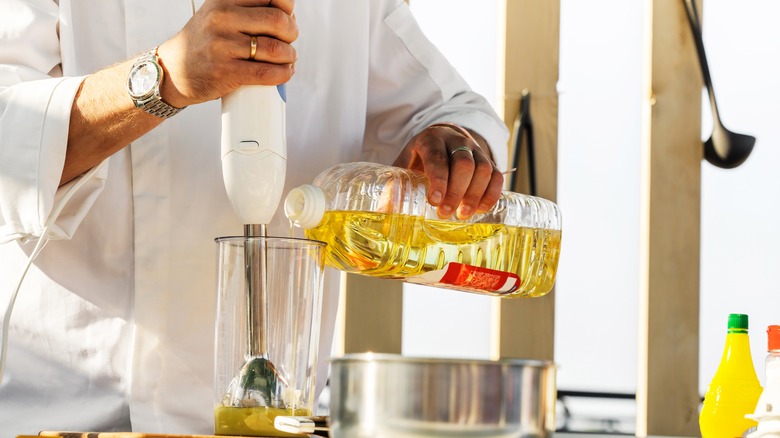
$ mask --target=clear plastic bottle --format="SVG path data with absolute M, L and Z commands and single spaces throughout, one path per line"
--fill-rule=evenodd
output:
M 755 408 L 755 411 L 751 417 L 758 422 L 757 430 L 747 436 L 750 438 L 776 438 L 780 437 L 780 325 L 769 325 L 767 331 L 767 335 L 768 353 L 765 359 L 765 386 L 763 391 Z
M 780 325 L 771 325 L 766 329 L 767 345 L 767 353 L 766 358 L 764 361 L 767 387 L 770 382 L 774 384 L 773 387 L 780 395 Z M 777 412 L 780 416 L 780 403 L 776 403 Z
M 423 173 L 392 166 L 361 162 L 337 165 L 321 173 L 312 184 L 292 189 L 285 201 L 285 213 L 293 223 L 305 229 L 306 238 L 324 241 L 328 244 L 326 262 L 329 266 L 345 271 L 386 278 L 396 278 L 415 283 L 501 296 L 541 296 L 550 291 L 554 282 L 559 258 L 561 239 L 561 215 L 558 206 L 549 200 L 505 191 L 495 207 L 487 212 L 475 215 L 465 221 L 439 218 L 434 207 L 427 202 L 427 180 Z
M 748 333 L 748 314 L 730 314 L 728 320 L 728 329 L 724 351 L 718 368 L 707 390 L 699 420 L 700 428 L 703 438 L 728 438 L 741 437 L 750 428 L 756 426 L 756 422 L 745 417 L 753 412 L 762 391 L 753 363 L 750 349 Z
M 776 383 L 775 389 L 780 390 L 780 325 L 770 325 L 767 329 L 767 342 L 768 352 L 765 361 L 765 371 L 766 377 L 765 382 L 768 387 L 770 382 Z M 777 405 L 778 413 L 780 413 L 780 405 Z

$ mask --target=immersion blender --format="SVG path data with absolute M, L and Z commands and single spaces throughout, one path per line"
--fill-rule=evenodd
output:
M 279 204 L 285 183 L 287 151 L 285 129 L 285 112 L 286 92 L 285 85 L 273 86 L 243 86 L 222 98 L 222 122 L 221 155 L 224 182 L 230 202 L 244 226 L 244 237 L 267 237 L 267 228 Z M 245 243 L 245 260 L 247 325 L 246 329 L 247 343 L 246 362 L 227 390 L 226 398 L 231 406 L 240 407 L 266 406 L 271 407 L 283 407 L 278 386 L 286 383 L 268 357 L 266 333 L 267 313 L 267 257 L 265 243 L 262 239 L 247 239 Z

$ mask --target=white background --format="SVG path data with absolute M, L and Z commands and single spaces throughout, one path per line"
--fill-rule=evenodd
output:
M 633 392 L 636 388 L 637 295 L 639 287 L 640 105 L 642 73 L 642 34 L 644 2 L 619 0 L 561 0 L 561 31 L 559 149 L 559 202 L 564 216 L 563 244 L 556 291 L 555 360 L 559 364 L 558 387 L 562 389 Z M 749 313 L 752 354 L 758 375 L 763 382 L 767 324 L 780 324 L 780 177 L 780 109 L 780 27 L 776 26 L 780 3 L 775 0 L 706 0 L 704 15 L 705 44 L 723 122 L 731 130 L 757 136 L 756 148 L 746 163 L 735 170 L 722 170 L 702 163 L 701 310 L 700 389 L 703 393 L 719 362 L 725 338 L 726 321 L 728 313 Z M 489 358 L 491 298 L 407 285 L 404 300 L 404 355 Z M 496 44 L 502 12 L 500 0 L 412 0 L 412 9 L 427 35 L 439 46 L 474 89 L 496 104 L 498 93 Z M 703 101 L 703 138 L 709 137 L 711 125 L 707 101 Z

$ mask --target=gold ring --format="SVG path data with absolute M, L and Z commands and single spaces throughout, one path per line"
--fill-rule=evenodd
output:
M 450 157 L 454 155 L 457 152 L 461 151 L 465 151 L 469 153 L 469 155 L 473 155 L 472 149 L 466 146 L 460 146 L 456 148 L 449 152 Z
M 250 45 L 250 54 L 248 59 L 253 60 L 256 54 L 257 50 L 257 40 L 256 36 L 251 36 Z

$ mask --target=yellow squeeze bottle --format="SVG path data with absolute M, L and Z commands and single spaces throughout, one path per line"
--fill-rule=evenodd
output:
M 755 421 L 745 418 L 745 414 L 752 414 L 762 390 L 753 365 L 748 336 L 748 314 L 730 314 L 728 320 L 728 329 L 724 351 L 718 368 L 707 390 L 699 419 L 700 428 L 703 438 L 733 438 L 743 436 L 745 431 L 757 425 Z

